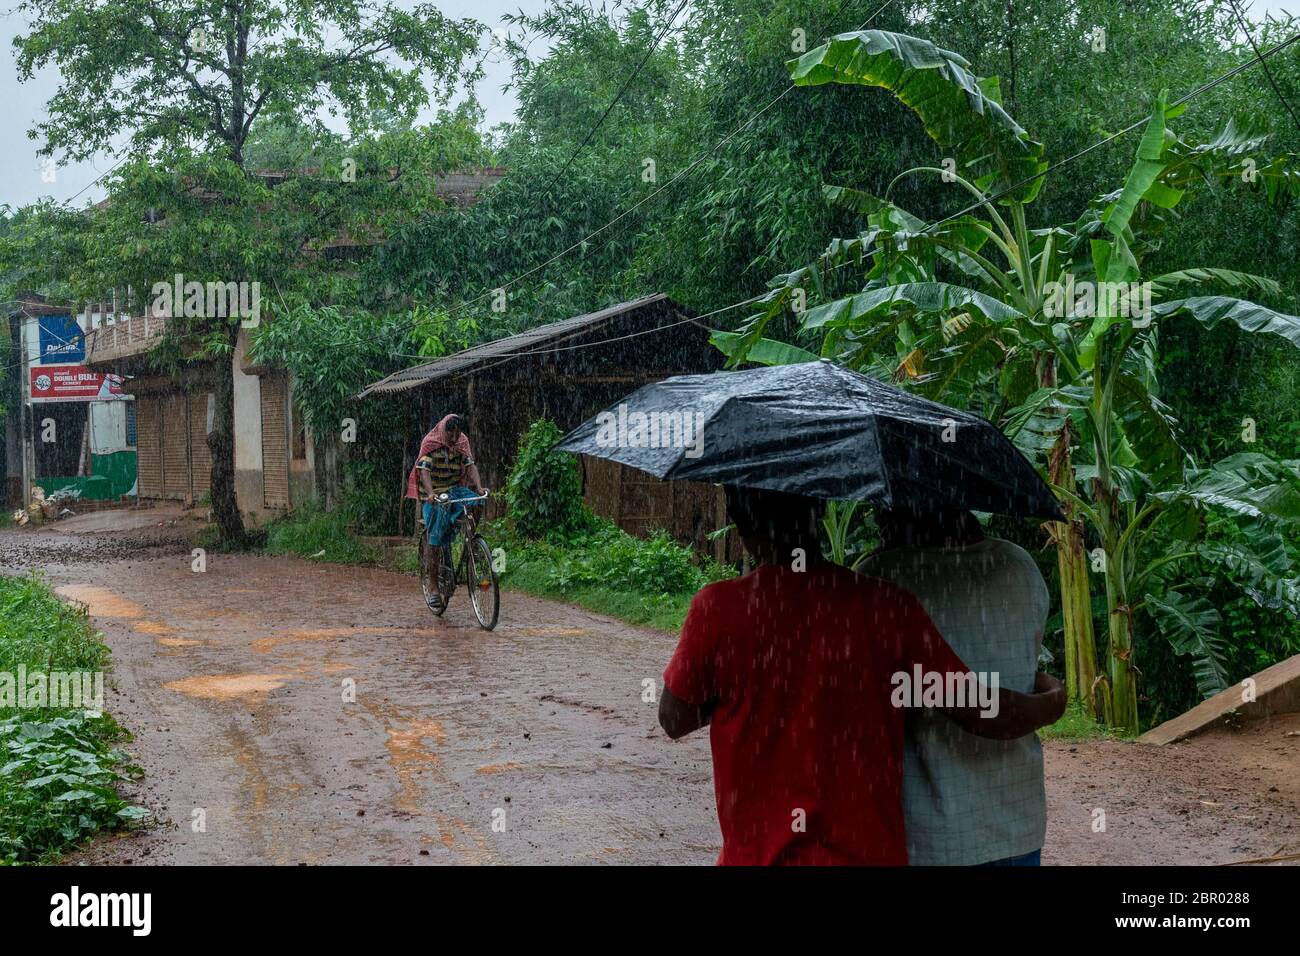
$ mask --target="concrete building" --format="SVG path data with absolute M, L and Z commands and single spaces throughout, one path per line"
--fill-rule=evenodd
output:
M 136 411 L 137 494 L 140 500 L 176 500 L 192 505 L 206 502 L 210 488 L 211 457 L 207 443 L 215 413 L 216 360 L 189 362 L 179 376 L 162 375 L 150 368 L 148 354 L 166 332 L 169 317 L 148 313 L 95 329 L 87 337 L 87 365 L 96 370 L 112 370 L 124 378 L 122 389 L 134 399 Z M 315 495 L 316 449 L 293 404 L 288 372 L 250 364 L 248 331 L 241 330 L 233 361 L 236 498 L 246 521 L 255 525 Z

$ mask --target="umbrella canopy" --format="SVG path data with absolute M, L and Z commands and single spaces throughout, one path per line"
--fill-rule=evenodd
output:
M 860 500 L 887 507 L 900 506 L 971 510 L 1058 520 L 1063 518 L 1054 495 L 1036 471 L 999 429 L 983 418 L 936 403 L 822 360 L 814 362 L 671 378 L 645 386 L 571 431 L 556 448 L 623 463 L 661 478 L 712 482 L 780 491 L 833 500 Z

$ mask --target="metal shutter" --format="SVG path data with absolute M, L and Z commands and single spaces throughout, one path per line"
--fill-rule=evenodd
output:
M 289 452 L 287 410 L 287 376 L 283 373 L 271 373 L 260 377 L 264 503 L 267 508 L 289 508 L 288 464 Z
M 210 492 L 211 462 L 211 455 L 207 440 L 208 407 L 210 399 L 210 393 L 199 391 L 189 393 L 189 417 L 192 487 L 193 496 L 196 501 Z
M 161 418 L 161 403 L 158 397 L 153 395 L 139 395 L 135 400 L 137 427 L 137 470 L 138 482 L 137 493 L 139 499 L 153 499 L 162 497 L 162 466 L 160 432 Z
M 162 401 L 163 497 L 184 500 L 190 493 L 188 417 L 186 411 L 186 395 L 179 391 L 165 394 Z

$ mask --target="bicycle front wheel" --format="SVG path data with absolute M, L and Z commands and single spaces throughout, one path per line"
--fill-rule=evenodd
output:
M 475 535 L 468 549 L 467 559 L 467 584 L 476 618 L 483 629 L 491 631 L 497 625 L 499 614 L 499 587 L 495 570 L 493 566 L 492 555 L 487 543 L 482 537 Z

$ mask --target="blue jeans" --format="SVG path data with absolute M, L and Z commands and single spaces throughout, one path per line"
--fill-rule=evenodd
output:
M 1015 866 L 1020 867 L 1041 865 L 1041 848 L 1022 855 L 989 862 L 981 865 L 984 866 Z
M 430 545 L 441 547 L 450 543 L 455 534 L 456 523 L 465 510 L 465 506 L 453 504 L 457 500 L 476 497 L 475 492 L 463 486 L 454 486 L 446 492 L 451 500 L 446 503 L 424 502 L 423 507 L 423 515 Z

